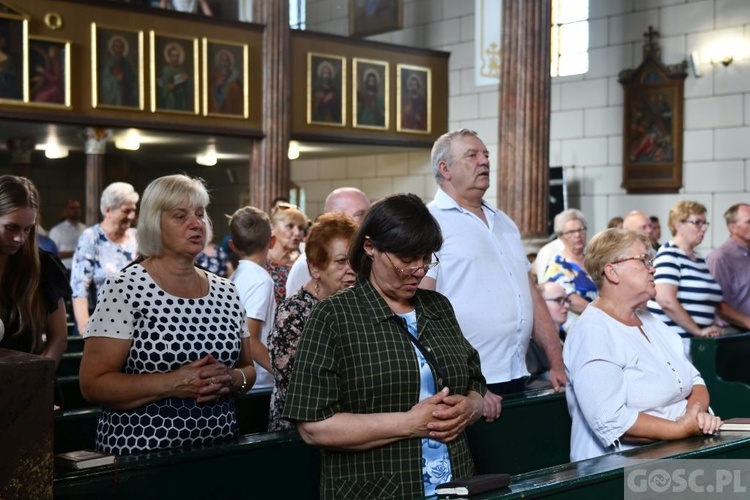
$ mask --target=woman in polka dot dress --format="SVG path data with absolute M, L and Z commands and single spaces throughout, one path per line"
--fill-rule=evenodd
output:
M 194 267 L 194 260 L 206 245 L 206 232 L 210 221 L 206 212 L 209 196 L 202 181 L 181 175 L 158 178 L 148 186 L 143 197 L 138 227 L 140 259 L 121 272 L 107 279 L 101 291 L 97 305 L 84 334 L 86 340 L 80 371 L 81 391 L 87 400 L 101 405 L 103 410 L 97 427 L 96 448 L 101 451 L 122 454 L 204 443 L 236 436 L 238 430 L 233 393 L 247 391 L 255 379 L 244 310 L 235 287 L 230 281 Z

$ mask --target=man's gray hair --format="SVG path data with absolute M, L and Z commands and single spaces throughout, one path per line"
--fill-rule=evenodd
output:
M 452 162 L 451 151 L 452 141 L 456 138 L 462 138 L 466 136 L 471 136 L 478 137 L 478 132 L 464 128 L 447 132 L 439 137 L 435 142 L 432 149 L 431 156 L 432 167 L 435 178 L 438 185 L 442 185 L 443 177 L 439 170 L 439 164 L 443 162 L 450 166 Z

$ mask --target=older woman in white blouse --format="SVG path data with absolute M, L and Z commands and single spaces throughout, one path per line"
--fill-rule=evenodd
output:
M 645 302 L 655 294 L 650 240 L 644 235 L 624 229 L 607 229 L 590 240 L 584 266 L 599 288 L 599 295 L 583 313 L 571 329 L 564 346 L 564 358 L 568 380 L 566 396 L 572 423 L 570 461 L 576 461 L 659 440 L 673 440 L 695 435 L 716 433 L 722 424 L 720 418 L 709 413 L 709 394 L 700 375 L 684 354 L 680 337 L 644 308 Z

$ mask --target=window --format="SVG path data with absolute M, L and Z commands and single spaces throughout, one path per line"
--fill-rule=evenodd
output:
M 289 20 L 290 28 L 294 29 L 305 30 L 306 28 L 306 0 L 290 0 L 289 4 L 290 8 L 289 15 Z
M 588 71 L 589 62 L 588 57 L 589 35 L 588 10 L 588 0 L 552 0 L 551 53 L 551 73 L 552 77 L 582 74 Z

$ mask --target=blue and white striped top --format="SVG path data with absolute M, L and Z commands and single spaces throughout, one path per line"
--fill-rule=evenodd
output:
M 721 287 L 711 275 L 704 258 L 696 254 L 695 260 L 690 259 L 686 253 L 674 244 L 672 240 L 661 246 L 657 252 L 654 260 L 656 284 L 664 283 L 678 286 L 677 299 L 685 310 L 701 328 L 714 324 L 716 308 L 723 299 Z M 654 300 L 649 300 L 647 306 L 649 311 L 682 337 L 691 337 L 686 331 L 663 312 L 659 304 Z

